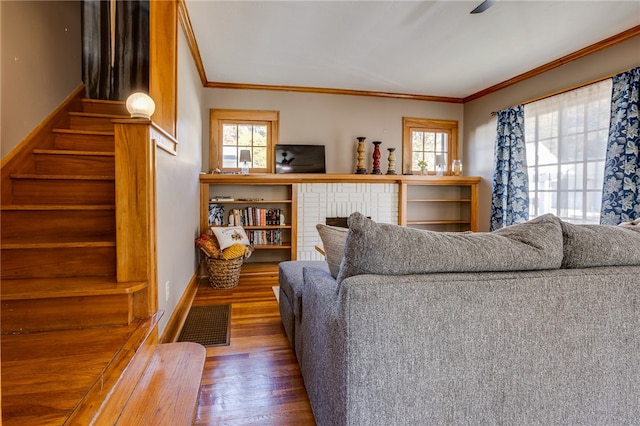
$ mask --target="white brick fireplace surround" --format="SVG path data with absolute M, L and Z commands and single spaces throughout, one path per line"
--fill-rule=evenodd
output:
M 323 260 L 324 258 L 314 247 L 322 244 L 316 229 L 316 224 L 320 223 L 324 224 L 327 217 L 347 217 L 352 213 L 357 211 L 372 218 L 375 222 L 398 224 L 398 185 L 394 183 L 300 183 L 298 187 L 298 203 L 297 260 Z

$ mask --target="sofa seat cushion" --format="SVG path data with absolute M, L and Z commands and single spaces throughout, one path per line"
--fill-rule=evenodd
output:
M 507 227 L 490 233 L 450 233 L 426 231 L 394 225 L 374 222 L 357 212 L 348 217 L 349 231 L 347 238 L 344 255 L 338 277 L 338 283 L 350 276 L 365 274 L 396 275 L 421 274 L 439 272 L 471 272 L 494 271 L 539 270 L 560 268 L 563 256 L 563 238 L 559 219 L 553 215 L 548 214 L 524 223 Z
M 315 267 L 327 271 L 329 270 L 327 262 L 323 261 L 285 261 L 279 263 L 279 276 L 280 294 L 285 296 L 287 302 L 292 309 L 295 317 L 299 316 L 300 308 L 300 302 L 303 284 L 303 268 L 308 267 Z
M 563 268 L 581 268 L 603 266 L 625 266 L 640 265 L 640 227 L 636 226 L 583 225 L 572 224 L 562 221 L 564 255 L 562 264 Z

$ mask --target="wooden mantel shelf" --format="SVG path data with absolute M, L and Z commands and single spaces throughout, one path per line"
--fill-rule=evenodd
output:
M 205 184 L 241 184 L 245 183 L 250 185 L 267 184 L 316 183 L 394 183 L 399 184 L 406 183 L 415 184 L 424 183 L 430 185 L 460 185 L 475 184 L 480 182 L 481 178 L 476 176 L 441 176 L 429 175 L 425 176 L 419 175 L 383 175 L 361 174 L 266 174 L 200 174 L 200 183 Z

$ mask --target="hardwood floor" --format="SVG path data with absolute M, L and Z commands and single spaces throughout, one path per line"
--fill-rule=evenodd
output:
M 207 356 L 204 369 L 200 396 L 195 425 L 311 425 L 315 424 L 296 358 L 290 348 L 283 329 L 276 299 L 271 287 L 277 284 L 277 268 L 273 268 L 268 276 L 259 276 L 243 273 L 237 287 L 227 290 L 213 290 L 206 279 L 201 281 L 193 305 L 231 303 L 231 323 L 230 346 L 206 347 Z

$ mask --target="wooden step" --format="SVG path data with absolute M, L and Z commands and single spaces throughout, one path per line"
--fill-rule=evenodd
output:
M 92 204 L 97 205 L 113 205 L 115 201 L 115 180 L 113 176 L 95 176 L 61 175 L 12 174 L 11 179 L 12 188 L 11 199 L 11 204 L 49 204 L 82 205 Z
M 144 289 L 148 285 L 144 282 L 139 282 L 117 283 L 114 277 L 67 277 L 63 278 L 39 278 L 25 279 L 3 280 L 1 291 L 1 300 L 27 300 L 32 299 L 55 298 L 82 297 L 108 295 L 131 294 Z
M 116 276 L 116 250 L 114 242 L 90 242 L 44 243 L 37 242 L 35 243 L 3 244 L 0 248 L 0 262 L 2 266 L 0 274 L 1 279 L 12 279 L 87 276 Z
M 2 281 L 1 308 L 1 319 L 2 333 L 36 332 L 105 326 L 124 325 L 130 324 L 133 319 L 132 307 L 134 294 L 145 289 L 148 285 L 143 282 L 117 283 L 113 277 L 69 277 L 71 278 L 6 279 Z
M 83 130 L 61 129 L 54 129 L 54 146 L 58 149 L 64 149 L 86 151 L 107 151 L 112 152 L 115 148 L 113 128 L 111 131 L 91 131 Z
M 8 426 L 63 425 L 67 419 L 87 398 L 88 391 L 98 388 L 104 397 L 113 391 L 113 384 L 119 382 L 112 377 L 120 378 L 134 357 L 147 351 L 150 358 L 156 343 L 151 332 L 155 331 L 156 317 L 142 321 L 138 320 L 128 326 L 95 328 L 19 334 L 5 334 L 1 335 L 2 357 L 2 424 Z M 66 424 L 92 424 L 88 421 Z
M 143 374 L 158 344 L 158 337 L 157 324 L 163 313 L 159 312 L 153 316 L 144 320 L 140 324 L 87 391 L 84 397 L 77 405 L 64 424 L 69 425 L 113 425 L 122 411 L 140 378 Z
M 126 108 L 126 101 L 105 100 L 101 100 L 85 98 L 81 100 L 82 106 L 84 112 L 101 114 L 122 115 L 129 115 L 129 114 Z
M 63 171 L 68 174 L 77 175 L 115 176 L 115 152 L 90 151 L 54 150 L 40 149 L 36 149 L 33 151 L 35 158 L 35 174 L 54 174 Z
M 70 124 L 70 128 L 78 130 L 107 131 L 113 131 L 113 125 L 112 120 L 117 119 L 127 119 L 131 117 L 128 115 L 104 114 L 77 112 L 69 112 Z
M 195 343 L 184 342 L 158 345 L 144 373 L 133 392 L 116 424 L 125 426 L 134 425 L 191 425 L 195 419 L 206 353 L 205 347 Z
M 115 228 L 115 205 L 94 206 L 88 205 L 10 205 L 1 207 L 0 236 L 2 243 L 17 242 L 27 240 L 36 235 L 41 239 L 58 240 L 72 236 L 77 239 L 92 238 L 105 238 L 114 242 Z

